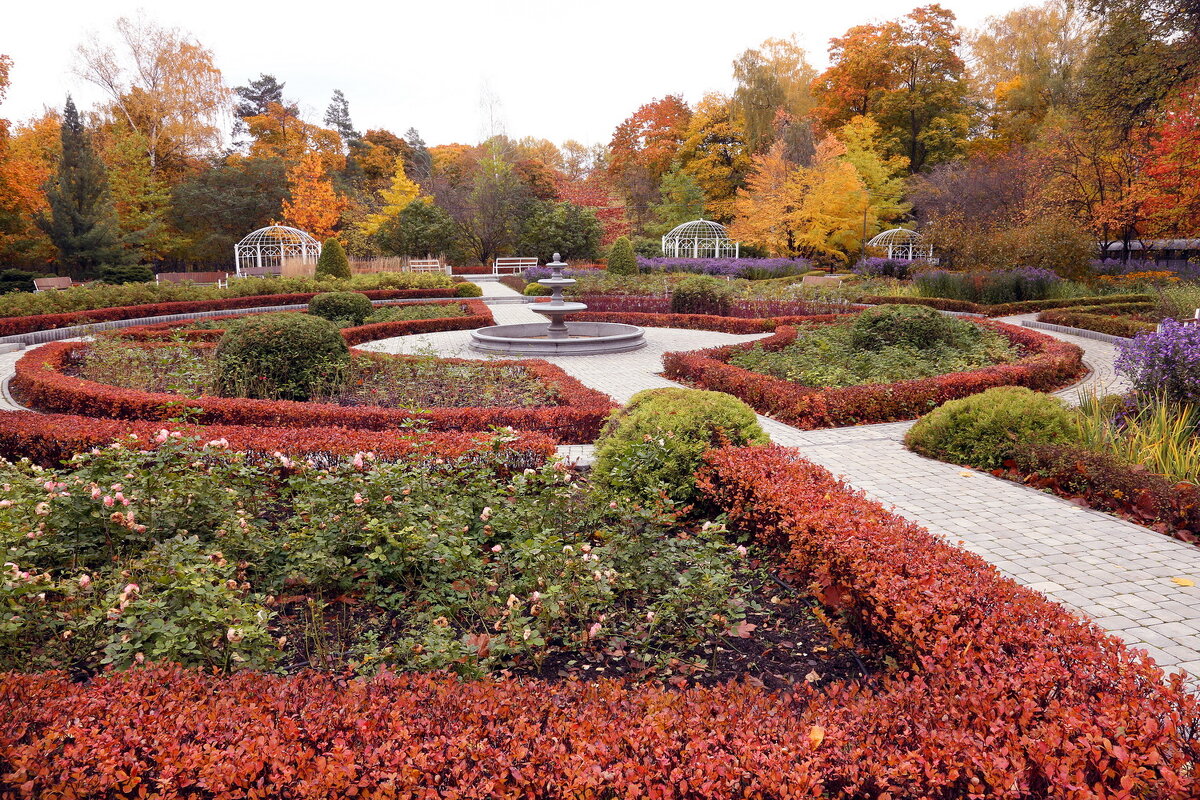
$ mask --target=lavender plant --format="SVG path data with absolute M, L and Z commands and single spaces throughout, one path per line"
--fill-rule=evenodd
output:
M 1157 332 L 1138 335 L 1131 342 L 1118 344 L 1118 355 L 1115 365 L 1116 372 L 1128 379 L 1137 392 L 1148 396 L 1157 395 L 1171 402 L 1186 404 L 1200 404 L 1200 326 L 1183 324 L 1172 319 L 1165 319 Z

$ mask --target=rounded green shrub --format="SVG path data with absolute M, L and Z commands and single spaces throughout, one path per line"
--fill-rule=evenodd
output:
M 728 444 L 742 446 L 768 443 L 769 439 L 758 423 L 755 412 L 743 402 L 726 393 L 678 388 L 661 388 L 638 392 L 626 406 L 611 414 L 596 444 L 596 461 L 593 473 L 598 484 L 616 493 L 651 498 L 665 495 L 674 502 L 688 503 L 695 494 L 694 473 L 701 465 L 706 450 Z
M 536 282 L 533 282 L 526 285 L 523 291 L 524 296 L 549 296 L 553 293 L 551 289 Z
M 977 341 L 981 335 L 978 327 L 972 323 L 937 311 L 925 306 L 900 304 L 879 306 L 864 311 L 853 321 L 852 328 L 854 346 L 866 350 L 879 350 L 886 347 L 902 345 L 924 350 L 942 345 L 967 344 Z
M 216 350 L 219 386 L 223 395 L 267 399 L 308 400 L 318 388 L 334 387 L 340 382 L 350 363 L 349 350 L 339 330 L 328 320 L 310 314 L 287 313 L 250 316 L 232 325 L 222 337 Z
M 733 289 L 728 281 L 709 276 L 697 275 L 685 278 L 672 290 L 670 307 L 672 313 L 683 314 L 700 314 L 726 316 L 730 313 L 733 299 Z
M 633 275 L 639 272 L 636 256 L 629 238 L 625 236 L 621 236 L 612 243 L 607 258 L 606 268 L 609 273 L 624 275 Z
M 351 275 L 348 258 L 340 242 L 335 238 L 330 238 L 324 242 L 315 272 L 317 278 L 349 279 Z
M 1059 398 L 1020 387 L 997 387 L 975 395 L 948 402 L 918 420 L 906 435 L 905 444 L 920 455 L 988 470 L 996 469 L 1013 456 L 1017 445 L 1053 444 L 1076 441 L 1077 428 L 1072 411 Z
M 475 283 L 468 281 L 464 281 L 454 285 L 454 296 L 460 298 L 475 298 L 483 296 L 483 290 L 481 286 Z
M 100 282 L 116 285 L 153 282 L 155 279 L 153 271 L 148 265 L 102 265 L 98 271 L 98 278 Z
M 316 295 L 308 303 L 308 313 L 335 323 L 344 323 L 355 326 L 362 325 L 365 319 L 372 314 L 374 309 L 371 300 L 364 294 L 356 292 L 330 292 Z

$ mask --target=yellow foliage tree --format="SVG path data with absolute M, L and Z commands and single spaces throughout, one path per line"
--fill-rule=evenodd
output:
M 734 197 L 751 167 L 751 155 L 743 134 L 745 123 L 727 97 L 711 93 L 701 100 L 689 123 L 679 155 L 683 170 L 692 176 L 708 198 L 706 214 L 709 218 L 725 224 L 733 218 Z
M 390 187 L 380 192 L 382 207 L 378 213 L 367 215 L 358 228 L 359 232 L 367 236 L 374 236 L 384 223 L 398 215 L 420 194 L 420 187 L 406 176 L 403 159 L 398 157 L 395 161 L 394 172 Z
M 868 192 L 871 212 L 879 223 L 865 233 L 868 237 L 905 216 L 911 209 L 911 204 L 904 201 L 905 183 L 908 167 L 908 159 L 902 156 L 886 156 L 879 125 L 872 117 L 861 115 L 853 118 L 838 132 L 837 138 L 845 148 L 844 160 L 853 165 Z
M 778 141 L 766 152 L 753 159 L 754 173 L 748 177 L 746 188 L 739 190 L 734 201 L 734 219 L 730 227 L 730 235 L 734 238 L 765 249 L 774 255 L 796 255 L 798 234 L 793 218 L 799 199 L 793 179 L 797 166 L 784 157 L 784 142 Z
M 288 182 L 290 197 L 283 202 L 284 222 L 305 231 L 320 240 L 324 240 L 333 236 L 335 227 L 346 204 L 344 199 L 338 195 L 328 177 L 320 153 L 308 152 L 288 171 Z
M 48 213 L 49 207 L 43 186 L 53 174 L 61 151 L 60 122 L 57 112 L 47 111 L 43 116 L 16 127 L 5 137 L 0 137 L 0 221 L 7 224 L 0 224 L 0 262 L 21 263 L 49 263 L 57 252 L 49 239 L 33 221 L 38 214 Z
M 341 170 L 346 166 L 341 139 L 338 132 L 307 123 L 292 114 L 290 110 L 280 103 L 269 102 L 265 114 L 247 117 L 243 120 L 252 138 L 249 155 L 256 158 L 268 158 L 277 157 L 293 164 L 312 152 L 318 154 L 324 170 Z

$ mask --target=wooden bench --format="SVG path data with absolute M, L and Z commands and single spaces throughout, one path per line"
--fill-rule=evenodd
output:
M 73 280 L 69 277 L 48 277 L 44 278 L 34 278 L 34 292 L 54 291 L 65 290 L 71 288 Z
M 227 286 L 229 273 L 221 271 L 209 271 L 207 272 L 163 272 L 155 275 L 156 284 L 165 283 L 173 283 L 178 284 L 190 282 L 196 285 L 214 285 L 221 289 Z
M 442 273 L 447 271 L 440 258 L 432 258 L 430 259 L 409 259 L 407 265 L 407 271 L 412 272 L 427 272 Z
M 501 274 L 501 272 L 506 271 L 517 273 L 521 272 L 528 268 L 538 267 L 538 260 L 536 257 L 501 257 L 495 259 L 493 265 L 493 274 Z
M 238 277 L 278 277 L 282 275 L 282 265 L 276 265 L 274 266 L 252 267 L 244 267 L 239 270 Z

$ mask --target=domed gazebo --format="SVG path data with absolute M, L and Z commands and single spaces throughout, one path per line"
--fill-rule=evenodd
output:
M 888 259 L 930 260 L 934 252 L 931 244 L 923 243 L 923 237 L 915 231 L 902 228 L 895 228 L 880 233 L 867 242 L 865 247 L 869 250 L 873 248 L 885 252 Z
M 730 239 L 724 226 L 716 222 L 700 219 L 681 224 L 662 237 L 662 252 L 665 257 L 686 258 L 738 258 L 740 254 L 740 243 Z
M 315 263 L 321 254 L 321 243 L 309 234 L 299 229 L 280 225 L 273 225 L 253 231 L 235 245 L 235 267 L 239 277 L 247 268 L 279 268 L 285 259 L 300 259 L 302 263 Z

